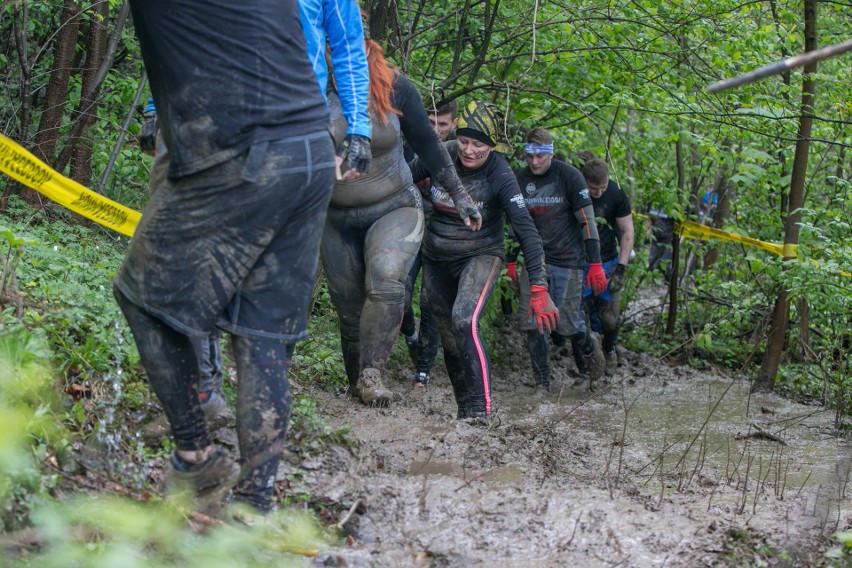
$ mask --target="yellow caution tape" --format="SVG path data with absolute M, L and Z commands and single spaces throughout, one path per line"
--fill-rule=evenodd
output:
M 720 230 L 715 228 L 689 221 L 676 222 L 675 231 L 687 238 L 702 240 L 712 239 L 737 242 L 758 248 L 783 256 L 792 258 L 796 258 L 796 245 L 783 245 L 761 241 L 756 239 Z
M 125 235 L 132 236 L 141 216 L 139 212 L 124 206 L 86 188 L 80 184 L 63 176 L 41 161 L 24 148 L 0 133 L 0 171 L 65 207 L 85 217 Z
M 792 244 L 779 244 L 762 241 L 741 235 L 725 231 L 690 221 L 675 221 L 675 232 L 688 239 L 705 240 L 711 239 L 716 240 L 738 242 L 748 246 L 759 248 L 786 258 L 796 258 L 798 245 Z M 852 277 L 852 273 L 840 270 L 839 274 L 845 277 Z M 810 259 L 813 264 L 819 267 L 819 263 L 815 259 Z M 640 213 L 633 213 L 638 217 L 647 217 Z

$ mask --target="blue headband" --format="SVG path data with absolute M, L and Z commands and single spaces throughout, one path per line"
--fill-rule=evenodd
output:
M 544 145 L 532 143 L 526 143 L 524 146 L 524 150 L 526 154 L 531 155 L 554 154 L 554 145 L 552 144 Z

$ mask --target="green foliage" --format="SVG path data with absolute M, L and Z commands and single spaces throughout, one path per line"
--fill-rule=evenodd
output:
M 289 509 L 262 518 L 238 507 L 233 507 L 226 516 L 230 521 L 213 525 L 200 534 L 185 522 L 189 504 L 173 501 L 140 503 L 117 497 L 102 496 L 97 498 L 81 497 L 45 506 L 35 516 L 35 527 L 45 540 L 43 548 L 37 553 L 5 565 L 19 567 L 111 566 L 138 567 L 156 566 L 182 568 L 218 566 L 308 566 L 307 556 L 328 544 L 328 538 L 310 514 Z
M 849 568 L 852 564 L 852 532 L 847 531 L 845 532 L 838 532 L 833 535 L 834 539 L 839 542 L 839 546 L 829 549 L 825 555 L 829 560 L 829 565 L 838 568 Z
M 3 511 L 3 524 L 5 529 L 14 528 L 26 523 L 31 509 L 46 498 L 55 481 L 52 475 L 43 475 L 39 460 L 67 452 L 71 437 L 64 428 L 62 404 L 56 395 L 52 365 L 52 355 L 47 345 L 20 325 L 4 323 L 0 330 L 0 505 Z

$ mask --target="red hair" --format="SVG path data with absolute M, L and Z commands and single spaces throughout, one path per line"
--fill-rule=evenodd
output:
M 382 47 L 372 39 L 365 39 L 365 45 L 369 72 L 370 86 L 370 99 L 369 108 L 375 112 L 377 118 L 383 125 L 387 125 L 387 115 L 390 113 L 398 115 L 403 114 L 394 107 L 391 101 L 391 95 L 394 80 L 398 72 L 386 59 Z

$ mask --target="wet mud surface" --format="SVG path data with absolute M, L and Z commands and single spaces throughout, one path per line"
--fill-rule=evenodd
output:
M 303 391 L 315 398 L 321 416 L 334 426 L 348 425 L 361 446 L 352 452 L 336 447 L 306 461 L 285 463 L 280 474 L 293 477 L 318 500 L 337 505 L 349 543 L 320 556 L 318 564 L 340 566 L 705 566 L 731 565 L 730 543 L 742 532 L 794 555 L 799 566 L 818 562 L 827 536 L 852 524 L 850 489 L 850 443 L 832 431 L 833 413 L 822 408 L 797 404 L 774 395 L 749 395 L 749 383 L 741 377 L 728 377 L 716 370 L 671 366 L 639 354 L 621 352 L 619 372 L 609 386 L 595 393 L 572 389 L 572 357 L 554 355 L 556 378 L 552 394 L 536 391 L 521 335 L 508 326 L 499 332 L 500 365 L 494 365 L 493 390 L 497 418 L 490 428 L 458 420 L 450 382 L 439 364 L 427 389 L 414 388 L 410 366 L 391 363 L 385 375 L 385 385 L 393 391 L 393 403 L 387 408 L 369 408 L 347 394 Z

